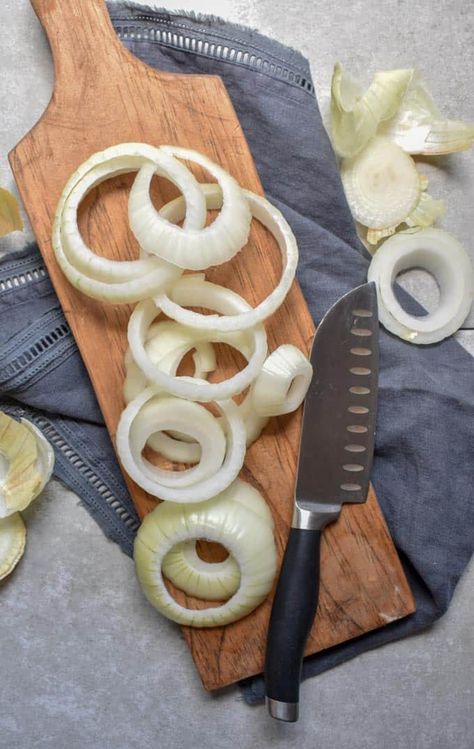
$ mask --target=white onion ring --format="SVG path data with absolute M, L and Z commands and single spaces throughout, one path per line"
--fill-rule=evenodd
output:
M 313 369 L 307 357 L 296 347 L 290 344 L 283 344 L 271 353 L 266 360 L 252 387 L 252 401 L 255 411 L 262 416 L 276 416 L 293 412 L 300 406 L 304 399 L 312 378 Z
M 144 300 L 136 306 L 130 318 L 128 328 L 128 340 L 133 357 L 150 382 L 173 395 L 204 402 L 226 399 L 242 391 L 255 379 L 265 359 L 267 352 L 267 345 L 265 329 L 260 323 L 247 332 L 253 341 L 253 349 L 247 366 L 235 375 L 219 383 L 202 382 L 186 376 L 170 376 L 154 365 L 147 353 L 144 343 L 150 326 L 161 309 L 151 300 Z M 183 284 L 182 289 L 187 289 L 189 294 L 193 296 L 193 304 L 204 306 L 224 314 L 231 314 L 250 309 L 249 304 L 233 291 L 192 276 L 187 276 L 180 280 Z M 225 334 L 217 332 L 213 335 L 210 330 L 206 335 L 207 340 L 217 342 L 224 340 Z M 202 298 L 206 302 L 201 305 Z
M 145 348 L 152 362 L 171 375 L 175 375 L 182 358 L 192 346 L 196 349 L 193 357 L 196 367 L 193 378 L 204 377 L 209 371 L 213 371 L 216 366 L 215 355 L 212 346 L 206 339 L 207 333 L 187 328 L 173 321 L 162 321 L 154 324 L 150 327 Z M 199 462 L 201 449 L 199 444 L 185 435 L 171 431 L 169 433 L 157 432 L 148 439 L 149 446 L 171 461 L 191 464 Z M 124 401 L 128 403 L 140 394 L 150 383 L 133 359 L 129 348 L 125 357 Z M 258 438 L 268 419 L 258 414 L 254 408 L 250 389 L 238 408 L 245 425 L 247 447 Z M 240 333 L 233 332 L 221 335 L 220 340 L 235 348 L 249 361 L 251 353 L 251 339 L 247 332 Z M 175 335 L 174 341 L 163 335 L 163 328 L 169 336 Z
M 470 259 L 462 245 L 450 234 L 440 229 L 428 228 L 412 232 L 402 232 L 390 238 L 378 249 L 371 262 L 368 273 L 368 280 L 376 283 L 378 299 L 379 318 L 384 327 L 406 341 L 424 345 L 438 342 L 457 331 L 468 315 L 472 302 L 474 290 L 474 276 Z M 440 289 L 440 300 L 437 309 L 433 312 L 424 316 L 413 316 L 405 311 L 396 298 L 393 289 L 393 283 L 400 272 L 414 267 L 424 269 L 434 276 Z
M 203 330 L 238 331 L 251 327 L 263 321 L 273 314 L 283 302 L 291 287 L 295 276 L 298 260 L 298 248 L 293 232 L 281 212 L 263 197 L 249 191 L 244 190 L 253 217 L 265 226 L 277 240 L 281 254 L 283 268 L 280 281 L 268 296 L 253 309 L 232 315 L 206 315 L 183 308 L 194 304 L 181 292 L 178 283 L 169 290 L 163 291 L 156 299 L 158 305 L 167 316 L 185 325 Z M 217 184 L 202 184 L 201 188 L 206 199 L 208 209 L 219 209 L 222 204 L 222 192 Z M 175 199 L 176 209 L 179 214 L 184 213 L 186 207 L 182 197 Z
M 245 429 L 236 404 L 232 400 L 215 403 L 225 418 L 225 430 L 227 438 L 227 451 L 220 469 L 212 476 L 188 487 L 173 488 L 151 478 L 144 469 L 144 463 L 141 453 L 142 445 L 132 444 L 133 435 L 132 426 L 142 407 L 151 399 L 157 397 L 156 391 L 148 387 L 144 392 L 130 403 L 122 413 L 116 432 L 116 450 L 125 470 L 136 483 L 152 495 L 162 499 L 180 503 L 186 502 L 192 503 L 205 501 L 227 488 L 237 476 L 244 462 L 245 456 Z M 184 425 L 174 425 L 167 421 L 163 423 L 156 422 L 156 431 L 176 428 L 180 431 L 189 431 L 191 427 Z M 164 400 L 170 400 L 168 396 L 162 396 Z
M 220 626 L 239 619 L 254 610 L 265 598 L 271 588 L 277 565 L 277 557 L 272 527 L 263 519 L 243 505 L 228 499 L 225 492 L 209 501 L 192 507 L 164 502 L 147 515 L 138 531 L 135 543 L 134 553 L 137 575 L 144 593 L 152 605 L 168 618 L 178 623 L 198 627 Z M 240 585 L 236 593 L 223 605 L 204 609 L 189 609 L 177 603 L 167 590 L 162 575 L 162 562 L 170 550 L 179 542 L 204 538 L 224 545 L 240 567 Z
M 171 146 L 162 146 L 161 150 L 167 155 L 184 159 L 194 162 L 208 170 L 218 181 L 222 189 L 223 199 L 221 212 L 210 225 L 197 231 L 193 229 L 179 227 L 163 219 L 153 206 L 150 195 L 150 182 L 157 168 L 151 164 L 144 165 L 137 174 L 129 196 L 129 222 L 131 229 L 140 245 L 144 250 L 180 267 L 194 270 L 205 269 L 212 265 L 218 265 L 232 258 L 247 242 L 250 229 L 251 216 L 248 204 L 242 190 L 236 180 L 222 168 L 203 155 L 193 150 Z
M 221 562 L 207 562 L 198 556 L 195 541 L 185 541 L 178 544 L 171 549 L 163 560 L 162 567 L 163 574 L 178 588 L 189 595 L 206 600 L 225 600 L 236 592 L 240 583 L 240 569 L 234 558 L 230 555 Z M 272 529 L 274 524 L 271 512 L 265 500 L 258 490 L 240 479 L 236 479 L 225 493 L 226 499 L 234 501 L 244 506 L 266 522 Z
M 97 299 L 119 303 L 133 302 L 153 295 L 178 278 L 182 271 L 175 266 L 155 257 L 143 257 L 130 261 L 117 261 L 98 256 L 85 245 L 78 228 L 77 214 L 80 203 L 91 189 L 105 180 L 117 175 L 139 169 L 143 164 L 153 162 L 161 175 L 165 176 L 178 186 L 185 196 L 185 210 L 180 207 L 179 214 L 172 205 L 164 206 L 159 213 L 169 222 L 182 219 L 185 212 L 185 226 L 197 230 L 204 226 L 206 218 L 205 199 L 193 175 L 179 162 L 158 149 L 144 144 L 130 143 L 111 147 L 95 154 L 80 166 L 66 184 L 57 207 L 53 228 L 53 247 L 58 263 L 71 284 L 87 295 Z
M 144 476 L 166 487 L 175 488 L 187 487 L 209 478 L 221 468 L 226 452 L 226 439 L 218 420 L 200 404 L 190 401 L 158 395 L 148 400 L 140 409 L 130 426 L 129 437 L 132 455 L 135 456 L 135 462 L 139 464 Z M 152 464 L 141 455 L 142 451 L 152 435 L 157 431 L 156 424 L 165 423 L 167 419 L 179 429 L 180 422 L 188 435 L 200 444 L 200 459 L 196 466 L 182 471 L 164 470 Z

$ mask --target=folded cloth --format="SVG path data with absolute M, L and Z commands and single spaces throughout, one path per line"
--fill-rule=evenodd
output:
M 336 164 L 318 109 L 308 63 L 299 53 L 253 31 L 212 18 L 191 17 L 122 3 L 108 6 L 118 36 L 136 56 L 155 68 L 172 72 L 219 74 L 224 80 L 245 133 L 268 198 L 282 210 L 296 234 L 300 250 L 299 281 L 315 322 L 338 297 L 366 279 L 369 258 L 359 244 L 341 185 Z M 474 505 L 472 493 L 473 416 L 472 357 L 453 339 L 426 348 L 407 344 L 381 331 L 380 395 L 373 479 L 379 500 L 416 599 L 416 614 L 304 660 L 303 678 L 312 676 L 368 649 L 418 631 L 435 621 L 447 609 L 457 582 L 474 548 Z M 129 554 L 138 523 L 110 445 L 87 376 L 37 250 L 32 247 L 0 264 L 0 381 L 1 407 L 33 419 L 53 442 L 58 457 L 56 475 L 74 489 L 107 534 Z M 257 676 L 242 684 L 245 699 L 252 704 L 263 698 L 263 679 Z

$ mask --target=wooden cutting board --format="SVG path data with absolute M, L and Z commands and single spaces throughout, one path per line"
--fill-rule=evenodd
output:
M 130 307 L 102 305 L 77 293 L 62 275 L 52 254 L 51 229 L 55 207 L 67 178 L 80 163 L 96 151 L 122 141 L 141 141 L 156 145 L 171 143 L 195 148 L 226 167 L 244 187 L 262 194 L 262 189 L 249 149 L 224 85 L 219 77 L 170 75 L 143 65 L 122 46 L 115 34 L 103 0 L 31 0 L 46 31 L 54 57 L 55 83 L 52 99 L 41 119 L 10 154 L 10 162 L 33 228 L 59 298 L 90 375 L 112 440 L 122 407 L 123 361 Z M 322 548 L 321 591 L 318 614 L 306 651 L 310 654 L 389 623 L 414 611 L 414 602 L 373 491 L 365 505 L 346 505 L 338 522 L 325 530 Z M 272 597 L 244 620 L 219 630 L 183 630 L 205 687 L 215 689 L 262 671 L 266 631 Z M 283 552 L 291 516 L 301 412 L 272 420 L 260 439 L 249 449 L 242 477 L 258 487 L 274 511 L 278 551 Z M 103 185 L 85 201 L 79 221 L 87 243 L 105 256 L 118 259 L 136 258 L 138 250 L 127 226 L 126 200 L 131 178 L 126 175 Z M 249 245 L 230 263 L 210 271 L 208 277 L 241 293 L 253 305 L 266 295 L 278 279 L 281 265 L 275 242 L 260 225 L 253 226 Z M 270 351 L 283 342 L 291 342 L 307 352 L 315 330 L 299 287 L 295 282 L 284 304 L 266 324 Z M 142 516 L 156 505 L 154 501 L 125 476 L 138 513 Z M 232 351 L 225 349 L 219 352 L 220 377 L 237 367 Z M 163 201 L 174 195 L 168 184 L 156 183 L 156 199 Z M 187 600 L 177 591 L 178 600 Z

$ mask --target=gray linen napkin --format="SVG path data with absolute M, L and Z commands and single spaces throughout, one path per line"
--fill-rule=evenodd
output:
M 112 4 L 109 9 L 116 32 L 133 53 L 148 64 L 169 72 L 221 74 L 242 124 L 268 198 L 282 210 L 297 236 L 301 255 L 298 277 L 315 322 L 338 297 L 365 280 L 369 261 L 358 242 L 331 148 L 317 107 L 308 62 L 298 53 L 253 31 L 214 19 L 171 14 L 126 4 Z M 304 660 L 303 677 L 315 675 L 371 648 L 425 628 L 445 612 L 474 547 L 474 505 L 472 493 L 472 473 L 474 397 L 472 359 L 454 339 L 429 347 L 411 346 L 381 331 L 380 400 L 373 482 L 417 602 L 416 614 Z M 32 418 L 52 441 L 57 453 L 56 475 L 75 490 L 107 535 L 130 554 L 138 521 L 126 490 L 84 368 L 36 247 L 0 262 L 0 407 Z M 258 676 L 242 684 L 245 699 L 251 704 L 263 698 L 263 679 Z M 405 303 L 415 310 L 420 308 L 404 294 Z

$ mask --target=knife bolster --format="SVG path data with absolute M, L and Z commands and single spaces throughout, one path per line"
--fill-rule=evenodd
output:
M 309 510 L 299 506 L 298 503 L 295 503 L 291 526 L 293 528 L 297 528 L 303 530 L 321 530 L 329 524 L 337 519 L 340 513 L 341 505 L 321 505 L 321 509 L 315 510 Z

